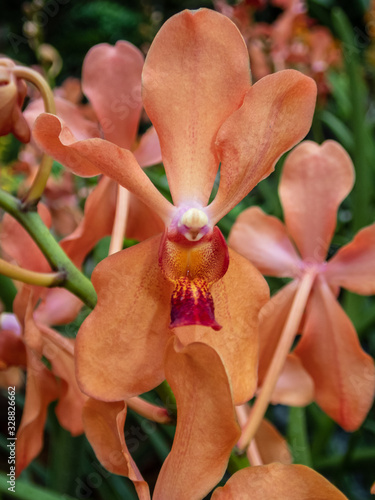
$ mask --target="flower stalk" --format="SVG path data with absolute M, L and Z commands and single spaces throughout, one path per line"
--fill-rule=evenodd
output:
M 116 210 L 114 223 L 111 238 L 109 250 L 109 256 L 123 249 L 123 241 L 125 233 L 126 228 L 126 224 L 128 213 L 128 206 L 129 192 L 125 188 L 118 184 L 118 191 L 116 205 Z
M 53 163 L 53 159 L 48 155 L 44 153 L 41 160 L 37 173 L 29 190 L 24 197 L 22 203 L 23 210 L 30 208 L 35 208 L 41 197 L 50 174 Z M 56 114 L 56 108 L 53 93 L 46 80 L 36 71 L 26 67 L 16 66 L 13 70 L 14 75 L 31 83 L 39 90 L 43 99 L 45 111 L 52 114 Z
M 276 384 L 278 378 L 285 363 L 286 358 L 291 348 L 304 312 L 307 302 L 315 277 L 315 271 L 306 271 L 299 284 L 288 318 L 281 334 L 280 339 L 271 362 L 261 389 L 251 410 L 248 421 L 244 427 L 238 443 L 238 448 L 242 451 L 246 449 L 254 437 L 264 416 Z
M 0 274 L 21 282 L 33 285 L 48 287 L 59 286 L 63 284 L 65 279 L 64 272 L 42 273 L 36 272 L 29 270 L 21 268 L 2 259 L 0 259 Z

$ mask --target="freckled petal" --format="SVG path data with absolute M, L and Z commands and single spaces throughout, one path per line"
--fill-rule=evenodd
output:
M 306 135 L 310 127 L 315 105 L 316 91 L 316 86 L 313 80 L 294 70 L 286 70 L 265 77 L 257 82 L 247 93 L 241 108 L 230 116 L 220 129 L 216 141 L 216 147 L 221 163 L 220 183 L 218 192 L 214 200 L 207 210 L 214 223 L 219 220 L 243 199 L 255 186 L 262 179 L 268 176 L 273 170 L 276 162 L 284 152 L 290 149 Z
M 112 143 L 98 138 L 81 141 L 77 141 L 71 132 L 56 116 L 48 114 L 42 114 L 36 121 L 33 132 L 33 136 L 40 148 L 78 175 L 90 177 L 102 173 L 115 180 L 136 195 L 163 218 L 169 218 L 172 206 L 157 190 L 140 167 L 133 155 L 130 151 L 123 149 Z
M 163 358 L 165 346 L 169 335 L 171 285 L 162 274 L 158 264 L 158 253 L 161 236 L 157 236 L 130 248 L 112 255 L 101 262 L 93 272 L 92 281 L 98 295 L 98 303 L 94 310 L 84 322 L 77 335 L 76 347 L 77 376 L 81 389 L 88 395 L 106 401 L 117 401 L 141 394 L 155 387 L 164 380 Z
M 230 453 L 239 436 L 239 429 L 235 415 L 230 387 L 226 371 L 218 354 L 210 346 L 199 343 L 193 343 L 183 349 L 179 342 L 171 340 L 166 350 L 165 365 L 166 377 L 175 395 L 178 411 L 176 432 L 171 451 L 163 465 L 154 491 L 153 500 L 185 500 L 202 499 L 220 480 L 225 472 Z
M 145 109 L 159 135 L 164 163 L 170 188 L 175 205 L 180 205 L 187 201 L 195 201 L 205 206 L 208 200 L 220 162 L 214 150 L 214 142 L 219 127 L 230 114 L 241 105 L 244 96 L 250 85 L 250 74 L 248 54 L 244 41 L 236 27 L 230 20 L 211 10 L 201 9 L 197 11 L 184 11 L 174 16 L 165 23 L 153 41 L 147 56 L 143 73 L 143 97 Z
M 320 500 L 347 500 L 345 496 L 322 476 L 312 469 L 302 465 L 287 465 L 274 463 L 266 466 L 260 466 L 243 469 L 237 472 L 231 477 L 223 488 L 217 488 L 212 496 L 212 500 L 276 500 Z
M 150 127 L 141 137 L 139 143 L 137 147 L 133 152 L 136 159 L 141 167 L 146 167 L 157 164 L 162 162 L 161 150 L 159 140 L 156 131 L 154 127 Z
M 130 149 L 136 138 L 142 108 L 141 91 L 141 76 L 144 60 L 141 51 L 128 42 L 118 41 L 114 47 L 104 43 L 91 48 L 85 58 L 82 70 L 82 85 L 83 91 L 90 101 L 97 115 L 106 139 L 126 149 Z
M 297 147 L 289 156 L 285 162 L 279 189 L 286 225 L 304 260 L 310 260 L 314 262 L 324 262 L 336 226 L 337 210 L 344 198 L 349 194 L 354 182 L 354 169 L 350 158 L 344 148 L 334 141 L 327 141 L 321 145 L 307 141 Z
M 130 454 L 125 442 L 124 431 L 124 427 L 127 410 L 126 404 L 122 402 L 105 403 L 90 398 L 86 403 L 83 414 L 85 433 L 99 461 L 106 469 L 112 473 L 128 477 L 132 480 L 138 494 L 139 500 L 150 500 L 148 485 L 143 479 L 137 467 Z
M 307 314 L 306 322 L 302 337 L 294 353 L 299 356 L 305 368 L 313 378 L 315 385 L 315 395 L 316 401 L 328 415 L 348 431 L 354 431 L 361 425 L 371 406 L 374 398 L 375 380 L 374 362 L 370 356 L 363 351 L 358 340 L 356 332 L 351 322 L 333 295 L 328 285 L 323 279 L 319 279 L 314 287 Z
M 292 457 L 285 439 L 278 431 L 272 423 L 265 419 L 263 419 L 259 427 L 255 436 L 256 444 L 264 465 L 274 462 L 280 462 L 286 464 L 292 463 Z
M 211 291 L 214 303 L 216 320 L 223 328 L 219 331 L 215 331 L 211 328 L 200 326 L 177 328 L 175 332 L 184 346 L 197 341 L 208 344 L 220 355 L 230 378 L 235 404 L 240 404 L 250 399 L 254 394 L 257 383 L 257 368 L 259 343 L 258 334 L 258 317 L 259 311 L 268 298 L 268 287 L 265 281 L 258 271 L 244 258 L 230 250 L 229 268 L 224 277 L 212 286 Z
M 352 241 L 340 249 L 328 263 L 325 273 L 326 278 L 330 285 L 334 285 L 342 287 L 359 294 L 370 295 L 375 294 L 375 223 L 359 231 Z
M 312 378 L 304 368 L 298 357 L 293 354 L 288 355 L 283 369 L 278 379 L 271 398 L 271 404 L 281 404 L 289 406 L 305 406 L 314 401 L 314 383 Z
M 25 402 L 23 410 L 21 422 L 17 432 L 16 453 L 16 471 L 17 477 L 21 473 L 40 452 L 43 446 L 44 430 L 47 414 L 47 410 L 50 403 L 58 397 L 58 387 L 55 378 L 32 351 L 28 348 L 28 359 Z
M 270 299 L 261 310 L 259 317 L 259 332 L 260 344 L 258 376 L 259 378 L 259 386 L 261 386 L 275 351 L 294 299 L 298 283 L 297 281 L 293 281 L 285 286 Z
M 259 207 L 251 207 L 240 214 L 232 228 L 228 242 L 231 247 L 253 263 L 259 270 L 262 274 L 271 276 L 284 277 L 291 277 L 296 275 L 301 261 L 294 247 L 289 238 L 286 228 L 278 218 L 266 215 Z

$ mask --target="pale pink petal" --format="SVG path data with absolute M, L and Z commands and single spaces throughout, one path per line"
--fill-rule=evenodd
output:
M 259 207 L 251 207 L 240 214 L 232 228 L 228 242 L 231 247 L 249 260 L 265 275 L 283 277 L 292 277 L 297 275 L 301 264 L 301 260 L 289 238 L 286 228 L 276 217 L 266 215 Z
M 344 198 L 349 194 L 354 182 L 354 169 L 350 158 L 344 148 L 334 141 L 329 140 L 320 145 L 307 140 L 300 145 L 290 154 L 285 162 L 279 189 L 286 225 L 304 260 L 311 264 L 324 262 L 336 226 L 337 210 Z
M 196 11 L 186 10 L 174 16 L 165 23 L 153 41 L 147 56 L 143 73 L 143 98 L 146 111 L 158 133 L 165 167 L 172 196 L 175 204 L 179 205 L 189 202 L 195 202 L 204 206 L 209 199 L 219 165 L 219 160 L 214 150 L 215 137 L 220 126 L 231 113 L 241 105 L 244 96 L 250 85 L 250 74 L 248 54 L 244 41 L 234 24 L 227 18 L 211 10 L 200 9 Z
M 141 90 L 141 76 L 144 60 L 141 51 L 128 42 L 118 41 L 114 47 L 104 43 L 92 47 L 85 58 L 82 71 L 82 87 L 85 94 L 89 99 L 98 117 L 105 138 L 123 148 L 130 149 L 135 141 L 142 109 Z

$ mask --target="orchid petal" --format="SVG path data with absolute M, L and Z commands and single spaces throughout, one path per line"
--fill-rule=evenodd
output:
M 320 263 L 324 261 L 336 226 L 337 211 L 340 204 L 349 193 L 353 185 L 354 179 L 354 168 L 349 156 L 342 146 L 333 141 L 327 141 L 321 145 L 306 140 L 290 154 L 285 162 L 279 189 L 286 225 L 304 260 L 313 263 Z
M 125 442 L 124 427 L 127 410 L 126 404 L 122 402 L 105 403 L 90 398 L 86 403 L 83 412 L 83 417 L 85 433 L 99 461 L 109 472 L 127 477 L 132 481 L 138 494 L 139 500 L 150 500 L 150 496 L 148 486 L 142 477 L 137 467 L 130 454 Z
M 359 294 L 368 295 L 375 294 L 375 223 L 359 231 L 352 241 L 339 250 L 328 263 L 325 272 L 325 276 L 330 285 L 342 287 Z
M 282 404 L 287 406 L 302 407 L 312 403 L 314 399 L 314 383 L 312 378 L 304 368 L 298 357 L 293 354 L 287 356 L 284 367 L 278 379 L 271 398 L 271 404 Z
M 33 132 L 34 139 L 43 150 L 78 175 L 84 176 L 92 176 L 103 173 L 131 191 L 152 209 L 156 211 L 163 219 L 169 219 L 173 207 L 158 191 L 143 171 L 130 151 L 123 149 L 112 143 L 101 139 L 90 139 L 82 141 L 77 141 L 71 132 L 55 115 L 43 114 L 36 120 Z
M 100 137 L 100 131 L 98 125 L 84 117 L 83 113 L 78 106 L 73 104 L 67 100 L 63 98 L 55 96 L 56 114 L 72 132 L 75 137 L 79 140 L 87 139 L 95 137 Z M 28 105 L 23 114 L 31 129 L 34 124 L 37 117 L 45 111 L 44 103 L 42 99 L 37 99 Z
M 248 401 L 253 395 L 256 389 L 257 381 L 258 337 L 258 315 L 260 309 L 268 299 L 268 287 L 265 281 L 258 271 L 244 258 L 229 249 L 229 268 L 223 278 L 212 286 L 211 291 L 215 307 L 215 316 L 222 329 L 218 332 L 209 327 L 197 326 L 178 328 L 174 330 L 179 339 L 185 346 L 193 342 L 202 342 L 212 347 L 220 356 L 228 373 L 232 388 L 235 405 Z
M 128 219 L 126 225 L 126 238 L 133 239 L 140 241 L 146 240 L 146 239 L 161 233 L 165 230 L 165 226 L 160 217 L 134 195 L 130 194 L 129 199 Z
M 301 264 L 301 260 L 289 238 L 286 228 L 276 217 L 266 215 L 259 207 L 251 207 L 240 214 L 232 228 L 228 242 L 231 247 L 253 263 L 262 274 L 271 276 L 284 277 L 293 277 L 297 275 Z
M 177 339 L 171 339 L 167 347 L 165 361 L 166 377 L 176 397 L 178 412 L 176 432 L 171 450 L 162 467 L 154 491 L 153 500 L 195 500 L 202 499 L 220 480 L 225 472 L 230 453 L 240 434 L 240 430 L 236 420 L 229 381 L 221 359 L 215 351 L 207 345 L 199 343 L 193 343 L 184 348 L 180 344 Z
M 104 43 L 91 48 L 85 58 L 82 70 L 82 87 L 83 91 L 90 101 L 97 115 L 104 134 L 105 139 L 126 149 L 131 149 L 136 137 L 142 108 L 141 91 L 141 77 L 144 60 L 141 51 L 127 41 L 118 41 L 114 47 Z
M 293 302 L 298 285 L 298 281 L 292 281 L 275 294 L 265 305 L 260 311 L 259 320 L 259 332 L 260 344 L 258 376 L 259 378 L 259 386 L 261 386 L 273 357 L 281 335 L 284 326 L 288 317 L 289 312 Z
M 164 163 L 171 192 L 175 205 L 180 205 L 186 202 L 195 202 L 203 206 L 207 204 L 219 165 L 219 161 L 214 149 L 214 142 L 219 127 L 229 115 L 241 105 L 244 96 L 250 85 L 250 72 L 248 55 L 245 43 L 238 30 L 230 20 L 211 10 L 202 9 L 195 11 L 183 11 L 166 22 L 154 39 L 147 56 L 143 72 L 143 98 L 145 109 L 159 136 Z
M 111 234 L 114 220 L 116 207 L 117 185 L 113 180 L 107 177 L 102 177 L 95 188 L 88 197 L 85 204 L 84 217 L 73 233 L 61 240 L 61 246 L 78 268 L 81 268 L 84 260 L 87 255 L 101 238 Z
M 162 162 L 162 159 L 159 140 L 155 128 L 152 126 L 142 135 L 137 146 L 134 150 L 133 153 L 136 159 L 141 167 L 146 167 L 157 164 Z
M 323 477 L 312 469 L 302 465 L 287 465 L 275 463 L 265 466 L 260 466 L 242 469 L 234 474 L 228 481 L 224 487 L 216 489 L 212 496 L 212 500 L 272 500 L 276 499 L 281 500 L 347 500 L 345 496 Z
M 60 325 L 70 323 L 75 319 L 82 308 L 83 302 L 73 294 L 64 288 L 53 288 L 51 289 L 44 289 L 41 293 L 41 301 L 34 313 L 35 320 L 39 323 L 47 325 Z
M 50 403 L 57 398 L 59 393 L 57 384 L 54 377 L 38 358 L 38 357 L 31 349 L 27 349 L 27 356 L 28 360 L 26 386 L 26 394 L 22 417 L 17 433 L 16 452 L 16 471 L 17 477 L 40 452 L 43 446 L 44 428 L 47 416 L 47 410 Z
M 273 462 L 280 462 L 284 464 L 288 464 L 292 463 L 292 457 L 285 439 L 278 431 L 272 423 L 265 419 L 263 419 L 259 427 L 255 436 L 255 441 L 260 455 L 262 459 L 263 464 L 269 464 Z
M 219 130 L 216 141 L 216 149 L 221 162 L 221 169 L 219 189 L 214 200 L 208 208 L 207 213 L 215 224 L 250 192 L 258 182 L 266 177 L 272 172 L 277 161 L 283 153 L 291 148 L 301 140 L 307 133 L 310 127 L 315 105 L 316 91 L 316 86 L 313 80 L 294 70 L 286 70 L 267 76 L 260 80 L 247 92 L 242 106 L 228 118 Z
M 328 415 L 342 426 L 345 430 L 354 431 L 361 425 L 373 402 L 375 386 L 375 376 L 374 363 L 371 357 L 363 351 L 358 340 L 356 332 L 351 322 L 335 298 L 325 280 L 321 278 L 316 281 L 309 303 L 304 331 L 295 352 L 314 380 L 316 401 Z
M 164 378 L 163 360 L 164 350 L 170 333 L 169 324 L 171 285 L 163 275 L 158 265 L 158 253 L 161 236 L 157 236 L 123 251 L 114 254 L 100 262 L 93 272 L 92 281 L 98 295 L 98 304 L 82 325 L 78 333 L 75 346 L 77 369 L 77 378 L 82 391 L 91 396 L 104 401 L 118 401 L 146 392 L 161 383 Z

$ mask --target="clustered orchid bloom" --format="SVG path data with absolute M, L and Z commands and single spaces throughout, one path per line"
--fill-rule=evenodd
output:
M 255 388 L 257 314 L 266 297 L 265 286 L 254 269 L 236 254 L 228 251 L 222 235 L 215 224 L 249 192 L 259 181 L 270 173 L 280 155 L 304 137 L 310 125 L 316 94 L 315 84 L 308 78 L 295 71 L 287 71 L 269 76 L 251 87 L 248 54 L 243 40 L 233 23 L 219 14 L 203 9 L 195 12 L 183 12 L 165 23 L 150 48 L 143 71 L 143 105 L 158 134 L 167 177 L 175 206 L 169 203 L 153 186 L 130 151 L 102 139 L 77 141 L 70 130 L 53 115 L 41 115 L 35 123 L 34 138 L 43 150 L 80 175 L 93 175 L 102 172 L 130 190 L 161 217 L 167 227 L 164 233 L 104 260 L 95 270 L 93 279 L 98 295 L 98 305 L 83 325 L 77 337 L 77 373 L 80 386 L 90 396 L 107 401 L 116 401 L 150 390 L 164 379 L 163 356 L 172 328 L 184 345 L 199 340 L 213 347 L 223 358 L 231 379 L 235 402 L 243 402 L 250 398 Z M 219 189 L 213 202 L 207 206 L 219 165 L 221 164 Z M 247 302 L 250 293 L 253 301 Z
M 247 258 L 265 275 L 281 277 L 290 277 L 294 280 L 281 289 L 262 310 L 260 318 L 260 353 L 259 376 L 261 386 L 264 381 L 295 297 L 303 281 L 307 277 L 311 291 L 307 292 L 305 302 L 299 305 L 302 311 L 306 308 L 306 317 L 301 325 L 297 324 L 290 340 L 292 342 L 296 333 L 302 333 L 294 352 L 314 381 L 316 401 L 327 414 L 347 430 L 355 430 L 361 425 L 373 402 L 375 385 L 374 361 L 360 346 L 354 326 L 336 299 L 340 286 L 363 295 L 375 293 L 374 278 L 374 252 L 375 224 L 360 230 L 351 243 L 344 246 L 329 261 L 325 260 L 335 228 L 338 207 L 351 190 L 354 180 L 354 169 L 349 156 L 339 144 L 333 141 L 327 141 L 320 146 L 310 141 L 305 141 L 290 154 L 285 163 L 279 188 L 279 192 L 284 211 L 285 226 L 276 218 L 265 214 L 257 207 L 248 208 L 238 218 L 229 237 L 230 245 Z

